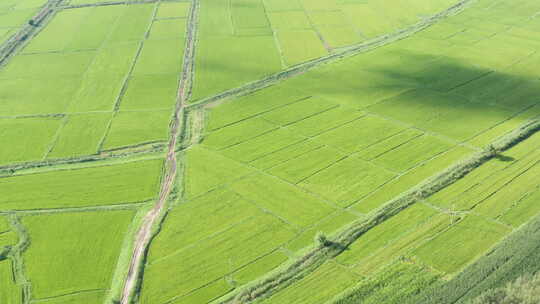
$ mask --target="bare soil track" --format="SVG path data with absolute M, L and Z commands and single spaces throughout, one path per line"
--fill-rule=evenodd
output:
M 122 293 L 120 303 L 125 304 L 129 304 L 140 277 L 141 267 L 148 249 L 148 246 L 153 236 L 152 229 L 157 222 L 161 218 L 170 194 L 173 188 L 177 174 L 177 168 L 176 147 L 181 134 L 183 130 L 186 126 L 183 125 L 184 117 L 184 107 L 187 99 L 189 98 L 193 65 L 197 16 L 197 0 L 193 0 L 188 21 L 186 40 L 186 45 L 181 77 L 180 77 L 176 107 L 170 130 L 170 136 L 168 144 L 167 156 L 165 162 L 165 174 L 163 178 L 159 195 L 155 205 L 145 217 L 135 239 L 135 243 L 129 266 L 128 272 Z

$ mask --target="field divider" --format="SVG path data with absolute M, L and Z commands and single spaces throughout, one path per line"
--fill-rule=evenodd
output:
M 128 0 L 126 1 L 112 1 L 96 3 L 78 4 L 61 6 L 57 8 L 60 9 L 72 9 L 81 8 L 94 7 L 105 6 L 122 5 L 143 4 L 155 3 L 162 0 Z
M 12 262 L 12 270 L 16 285 L 22 286 L 22 296 L 23 304 L 30 304 L 32 293 L 32 288 L 31 283 L 26 276 L 23 258 L 23 252 L 27 249 L 30 244 L 30 238 L 28 233 L 22 224 L 18 215 L 12 213 L 8 215 L 8 221 L 12 229 L 17 235 L 19 239 L 18 243 L 9 250 L 7 256 Z
M 393 199 L 386 204 L 370 213 L 365 217 L 349 225 L 331 239 L 328 245 L 318 245 L 310 250 L 303 256 L 260 279 L 233 293 L 222 298 L 214 303 L 230 304 L 251 303 L 262 298 L 266 298 L 299 280 L 311 273 L 326 261 L 337 256 L 361 236 L 371 229 L 391 218 L 410 206 L 429 197 L 433 194 L 452 184 L 483 164 L 496 157 L 502 152 L 510 148 L 534 134 L 540 130 L 540 119 L 534 119 L 525 123 L 511 132 L 496 139 L 484 149 L 458 162 L 437 174 L 427 179 Z
M 150 244 L 158 234 L 165 219 L 169 208 L 172 203 L 183 196 L 183 186 L 178 179 L 184 175 L 183 157 L 178 159 L 177 146 L 182 144 L 185 138 L 187 114 L 184 110 L 185 104 L 191 93 L 197 32 L 199 4 L 198 0 L 192 0 L 188 18 L 187 30 L 185 40 L 185 47 L 181 73 L 179 79 L 176 103 L 173 116 L 170 124 L 168 145 L 164 168 L 159 195 L 152 209 L 144 216 L 136 234 L 121 294 L 118 303 L 123 304 L 133 303 L 139 297 L 143 281 L 145 265 Z
M 37 215 L 42 214 L 65 213 L 70 213 L 93 212 L 113 211 L 120 210 L 130 210 L 137 209 L 142 206 L 149 204 L 153 200 L 146 200 L 146 201 L 130 203 L 123 203 L 111 205 L 95 206 L 82 207 L 64 208 L 39 209 L 23 210 L 18 210 L 0 211 L 0 215 L 7 215 L 11 214 L 22 215 Z
M 233 89 L 228 90 L 216 95 L 198 100 L 186 106 L 187 109 L 218 104 L 227 99 L 242 96 L 273 85 L 283 80 L 297 76 L 321 65 L 335 62 L 358 54 L 367 52 L 380 47 L 409 37 L 450 16 L 458 14 L 469 4 L 476 0 L 461 0 L 456 4 L 447 9 L 406 28 L 393 32 L 359 44 L 344 48 L 340 51 L 335 53 L 299 64 L 277 73 L 264 78 Z

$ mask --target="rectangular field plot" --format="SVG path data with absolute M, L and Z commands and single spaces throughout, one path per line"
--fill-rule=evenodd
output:
M 249 164 L 259 169 L 268 169 L 290 160 L 300 156 L 311 151 L 318 149 L 325 145 L 311 140 L 307 140 L 297 143 L 280 150 L 257 159 Z
M 304 119 L 288 126 L 288 129 L 303 135 L 311 137 L 332 129 L 336 128 L 351 122 L 365 115 L 365 113 L 344 107 L 338 107 Z
M 230 158 L 243 162 L 251 162 L 288 146 L 302 141 L 304 138 L 299 136 L 288 130 L 282 128 L 262 135 L 252 139 L 230 147 L 226 149 L 222 150 L 222 154 Z
M 354 243 L 350 245 L 348 250 L 339 255 L 337 259 L 339 262 L 351 265 L 361 262 L 368 262 L 372 254 L 392 243 L 409 231 L 413 231 L 439 213 L 434 209 L 421 204 L 415 204 L 372 228 L 358 238 Z
M 105 212 L 61 213 L 23 217 L 22 221 L 32 240 L 31 244 L 23 254 L 26 274 L 32 283 L 32 295 L 34 299 L 38 299 L 71 294 L 79 291 L 98 290 L 107 290 L 110 285 L 124 238 L 134 216 L 135 211 L 109 211 Z M 103 294 L 99 294 L 100 302 L 104 300 Z M 78 300 L 88 299 L 87 297 Z M 55 279 L 51 280 L 52 275 Z
M 54 136 L 61 125 L 62 117 L 51 117 L 47 118 L 31 118 L 9 119 L 0 119 L 0 142 L 3 143 L 0 152 L 0 165 L 5 165 L 10 163 L 28 161 L 35 161 L 42 160 L 48 151 L 54 139 Z
M 278 85 L 256 92 L 252 94 L 240 97 L 232 101 L 211 109 L 208 114 L 209 118 L 207 129 L 212 130 L 218 129 L 223 127 L 261 114 L 307 98 L 309 95 L 287 86 Z
M 238 87 L 248 82 L 258 80 L 281 69 L 281 63 L 278 51 L 274 42 L 274 38 L 270 35 L 265 36 L 239 37 L 232 36 L 218 37 L 201 37 L 197 47 L 196 62 L 197 71 L 195 76 L 192 100 L 208 97 L 232 88 Z M 216 52 L 215 49 L 220 49 L 220 52 Z
M 98 152 L 99 145 L 104 136 L 108 124 L 112 117 L 111 113 L 89 113 L 91 114 L 71 115 L 67 117 L 67 121 L 59 132 L 55 143 L 47 158 L 57 158 L 74 157 L 84 155 L 94 154 Z
M 356 282 L 360 280 L 360 277 L 351 272 L 346 268 L 334 262 L 330 261 L 322 265 L 315 271 L 293 285 L 277 293 L 262 303 L 274 304 L 289 303 L 307 304 L 316 303 L 324 303 L 349 287 L 353 286 Z
M 448 142 L 432 136 L 424 135 L 425 136 L 418 137 L 392 150 L 381 155 L 374 160 L 374 162 L 401 172 L 405 171 L 415 166 L 421 162 L 425 161 L 443 152 L 448 150 L 453 146 Z
M 184 39 L 166 39 L 164 40 L 147 40 L 144 44 L 142 51 L 136 63 L 133 73 L 136 76 L 150 74 L 177 74 L 181 72 L 184 47 Z
M 314 30 L 279 30 L 277 35 L 280 46 L 286 65 L 291 66 L 323 56 L 328 54 L 328 52 Z
M 299 186 L 316 193 L 337 204 L 342 207 L 346 207 L 352 204 L 378 188 L 395 177 L 395 174 L 362 160 L 355 156 L 352 156 L 340 161 L 300 182 Z
M 176 102 L 179 74 L 155 74 L 153 75 L 146 75 L 136 76 L 130 79 L 128 84 L 128 88 L 120 102 L 120 109 L 125 111 L 134 110 L 172 110 Z
M 212 149 L 220 150 L 240 143 L 247 140 L 251 139 L 278 128 L 278 126 L 267 121 L 267 120 L 256 117 L 254 118 L 245 120 L 209 133 L 204 136 L 203 145 Z
M 363 40 L 359 33 L 352 28 L 348 26 L 318 26 L 317 29 L 319 33 L 323 36 L 324 41 L 332 48 L 337 48 L 351 45 L 359 42 Z
M 278 12 L 270 13 L 269 12 L 268 17 L 270 20 L 273 29 L 284 30 L 312 29 L 312 28 L 309 20 L 304 11 L 282 11 Z M 266 1 L 267 3 L 271 1 Z M 288 2 L 293 2 L 292 0 Z
M 151 199 L 156 196 L 161 173 L 162 160 L 158 159 L 96 167 L 92 167 L 80 169 L 62 170 L 0 178 L 0 192 L 5 194 L 0 199 L 0 210 L 22 210 L 77 207 L 86 206 L 94 206 L 121 203 L 139 202 Z
M 348 4 L 342 6 L 343 11 L 347 17 L 348 21 L 356 27 L 365 38 L 373 38 L 391 31 L 395 29 L 393 24 L 379 12 L 378 12 L 368 4 L 361 3 L 363 4 Z
M 189 201 L 176 207 L 173 211 L 168 214 L 161 231 L 152 245 L 148 259 L 149 263 L 153 263 L 190 247 L 212 235 L 215 235 L 226 231 L 232 227 L 241 223 L 252 217 L 263 215 L 263 212 L 252 203 L 244 199 L 236 193 L 226 188 L 221 188 Z
M 86 52 L 64 53 L 49 53 L 17 56 L 4 68 L 0 72 L 0 79 L 29 78 L 51 79 L 51 77 L 66 76 L 72 77 L 83 74 L 91 63 L 96 54 L 94 51 L 84 51 Z
M 138 43 L 126 43 L 101 49 L 81 81 L 80 86 L 67 110 L 69 112 L 108 111 L 112 111 L 117 101 L 131 66 L 139 45 Z
M 356 152 L 362 149 L 392 136 L 404 130 L 406 126 L 397 124 L 388 120 L 373 116 L 367 116 L 322 134 L 316 137 L 316 140 L 338 149 L 345 151 L 349 153 Z
M 438 270 L 442 271 L 449 274 L 454 273 L 486 252 L 491 247 L 511 231 L 508 227 L 496 222 L 492 222 L 474 215 L 468 215 L 462 221 L 455 225 L 445 232 L 440 234 L 435 238 L 414 251 L 414 255 L 424 262 Z
M 540 213 L 540 204 L 538 204 L 540 197 L 540 191 L 537 187 L 536 189 L 532 191 L 519 200 L 519 201 L 502 215 L 500 219 L 504 222 L 509 224 L 515 227 L 518 227 L 530 220 Z
M 323 169 L 330 166 L 346 156 L 344 153 L 334 149 L 326 147 L 322 147 L 322 148 L 311 151 L 291 160 L 278 165 L 266 171 L 267 172 L 295 184 L 300 182 L 305 179 Z
M 376 159 L 378 157 L 390 152 L 399 147 L 413 140 L 418 137 L 423 135 L 424 133 L 416 129 L 412 128 L 410 129 L 406 129 L 398 133 L 375 144 L 371 145 L 364 149 L 359 152 L 359 154 L 363 159 L 370 160 Z
M 269 26 L 268 19 L 266 15 L 264 6 L 263 5 L 263 0 L 231 0 L 231 15 L 234 26 L 236 30 L 256 28 L 268 28 Z
M 264 0 L 265 5 L 267 10 L 270 11 L 282 11 L 299 10 L 303 10 L 303 6 L 301 5 L 300 0 Z
M 263 118 L 273 123 L 281 125 L 288 125 L 304 119 L 331 109 L 337 107 L 338 105 L 319 98 L 308 98 L 300 101 L 275 110 L 271 111 L 263 116 Z
M 183 37 L 185 37 L 186 33 L 186 19 L 167 19 L 165 20 L 154 21 L 150 33 L 150 39 L 177 39 Z
M 292 238 L 295 234 L 283 222 L 269 215 L 263 215 L 247 219 L 233 226 L 229 229 L 221 233 L 213 235 L 198 243 L 152 263 L 146 267 L 141 296 L 141 303 L 160 303 L 184 296 L 210 283 L 223 278 L 228 274 L 272 252 L 278 247 Z M 177 276 L 180 272 L 183 276 Z
M 121 148 L 145 143 L 166 141 L 169 133 L 169 124 L 172 114 L 170 110 L 168 111 L 131 111 L 119 112 L 112 120 L 111 125 L 103 145 L 103 150 L 108 150 Z
M 156 16 L 157 19 L 176 18 L 184 18 L 188 16 L 190 6 L 190 2 L 162 2 L 159 6 Z
M 336 208 L 321 199 L 275 177 L 259 174 L 233 183 L 230 187 L 244 198 L 252 202 L 264 210 L 275 215 L 297 227 L 306 227 L 316 222 L 334 211 Z
M 186 156 L 187 163 L 186 172 L 186 197 L 191 198 L 205 193 L 221 185 L 230 183 L 239 178 L 247 175 L 253 173 L 253 170 L 233 160 L 228 159 L 217 153 L 198 147 L 193 147 L 187 151 Z

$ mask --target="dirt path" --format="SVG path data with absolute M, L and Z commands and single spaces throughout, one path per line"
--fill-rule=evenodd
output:
M 168 149 L 165 165 L 165 174 L 162 183 L 158 199 L 155 205 L 145 217 L 135 239 L 135 244 L 122 294 L 120 303 L 124 304 L 128 304 L 137 285 L 142 264 L 150 242 L 152 237 L 152 228 L 157 221 L 162 218 L 161 216 L 176 179 L 177 169 L 176 147 L 182 131 L 181 125 L 184 119 L 184 107 L 191 90 L 191 80 L 193 65 L 197 17 L 197 8 L 198 4 L 197 0 L 193 0 L 187 28 L 185 55 L 184 56 L 182 72 L 179 83 L 177 102 L 173 119 L 171 125 Z

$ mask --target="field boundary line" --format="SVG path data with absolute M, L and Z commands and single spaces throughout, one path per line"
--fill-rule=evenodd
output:
M 299 64 L 282 71 L 259 80 L 248 83 L 242 86 L 225 91 L 216 95 L 198 100 L 186 106 L 187 109 L 217 104 L 222 102 L 227 99 L 246 95 L 258 90 L 271 86 L 285 79 L 296 76 L 324 64 L 335 62 L 358 54 L 367 52 L 396 41 L 404 39 L 414 34 L 423 30 L 445 18 L 459 13 L 470 3 L 476 0 L 462 0 L 447 9 L 406 28 L 376 38 L 368 41 L 345 48 L 341 51 Z
M 159 1 L 154 3 L 154 8 L 147 27 L 143 37 L 139 43 L 139 46 L 136 52 L 132 62 L 129 70 L 126 74 L 121 89 L 116 98 L 112 112 L 111 118 L 106 128 L 103 136 L 99 143 L 98 142 L 97 153 L 103 152 L 102 151 L 105 143 L 110 131 L 113 121 L 120 109 L 120 105 L 123 98 L 128 88 L 133 72 L 134 71 L 141 53 L 142 53 L 145 43 L 148 38 L 156 17 L 159 6 Z
M 49 297 L 32 300 L 32 304 L 35 303 L 45 303 L 50 301 L 48 300 L 54 299 L 68 297 L 74 295 L 89 293 L 94 293 L 102 291 L 106 291 L 103 289 L 91 289 L 87 290 L 81 290 L 68 293 L 55 296 L 51 296 Z
M 95 7 L 105 6 L 120 5 L 145 4 L 155 3 L 164 0 L 129 0 L 125 1 L 114 1 L 95 3 L 78 4 L 61 6 L 57 8 L 61 10 L 68 9 L 74 9 L 78 8 Z M 175 2 L 182 2 L 184 1 L 173 1 Z
M 266 298 L 278 291 L 301 279 L 316 269 L 327 260 L 337 256 L 367 231 L 387 220 L 417 202 L 422 200 L 452 184 L 483 164 L 498 155 L 498 153 L 506 150 L 531 136 L 540 130 L 540 120 L 536 119 L 528 122 L 515 129 L 510 134 L 504 135 L 494 140 L 489 147 L 484 150 L 455 163 L 447 168 L 421 182 L 374 211 L 369 213 L 368 216 L 351 224 L 335 237 L 328 246 L 318 245 L 292 263 L 276 272 L 272 273 L 261 279 L 250 284 L 236 292 L 221 298 L 218 303 L 251 303 L 262 298 Z
M 137 209 L 142 206 L 146 205 L 153 199 L 136 202 L 130 202 L 99 206 L 77 207 L 58 208 L 42 209 L 18 210 L 12 210 L 0 211 L 0 216 L 3 215 L 15 214 L 24 216 L 29 215 L 50 214 L 57 213 L 71 213 L 94 212 L 101 212 L 123 210 L 130 210 Z
M 167 213 L 168 201 L 177 199 L 175 191 L 179 186 L 178 181 L 180 175 L 184 176 L 184 166 L 178 163 L 176 147 L 183 142 L 187 126 L 185 125 L 187 116 L 184 110 L 186 100 L 190 95 L 192 83 L 198 20 L 199 0 L 192 0 L 187 21 L 184 54 L 179 82 L 175 107 L 173 117 L 170 123 L 168 147 L 159 194 L 154 206 L 144 217 L 135 237 L 133 249 L 119 302 L 123 304 L 132 303 L 140 294 L 143 282 L 145 264 L 150 244 L 159 231 Z M 181 157 L 180 162 L 185 161 Z

